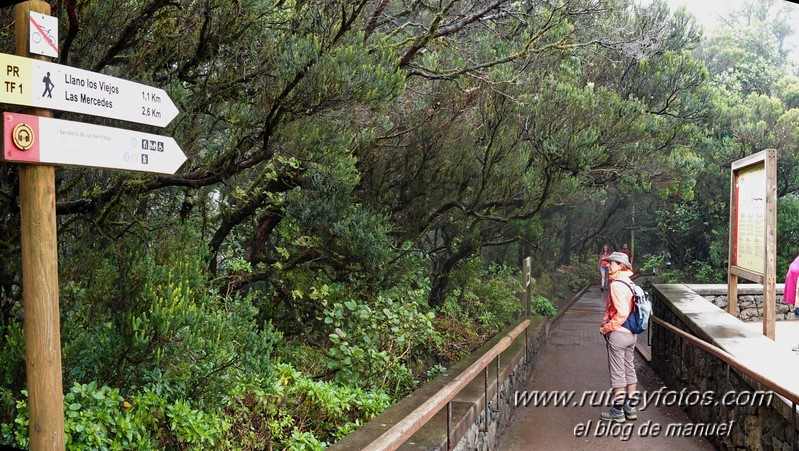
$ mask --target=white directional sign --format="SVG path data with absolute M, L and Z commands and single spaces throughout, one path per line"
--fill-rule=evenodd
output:
M 17 162 L 98 167 L 169 174 L 174 174 L 187 158 L 173 138 L 130 130 L 107 127 L 84 123 L 13 113 L 4 113 L 3 150 L 3 160 Z
M 0 54 L 0 103 L 37 107 L 79 113 L 134 122 L 162 127 L 167 125 L 178 115 L 178 110 L 164 90 L 122 79 L 54 63 L 5 54 Z

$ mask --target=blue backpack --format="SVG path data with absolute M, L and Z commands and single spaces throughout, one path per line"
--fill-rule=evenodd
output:
M 643 332 L 647 329 L 652 310 L 652 305 L 648 295 L 643 289 L 632 282 L 628 282 L 624 280 L 615 280 L 612 282 L 621 282 L 629 287 L 633 295 L 631 311 L 623 326 L 629 330 L 634 334 L 639 334 Z

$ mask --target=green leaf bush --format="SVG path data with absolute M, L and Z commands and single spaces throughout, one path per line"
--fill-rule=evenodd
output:
M 418 350 L 434 338 L 435 332 L 433 324 L 434 313 L 430 311 L 426 301 L 430 288 L 425 285 L 415 289 L 409 286 L 403 285 L 379 294 L 372 299 L 331 299 L 329 307 L 324 311 L 324 324 L 329 327 L 328 339 L 331 345 L 328 351 L 328 368 L 336 372 L 335 379 L 341 383 L 355 384 L 360 387 L 373 387 L 385 390 L 398 400 L 415 388 L 417 383 L 410 365 L 415 359 Z
M 540 295 L 535 295 L 531 300 L 531 315 L 538 316 L 543 316 L 549 318 L 553 317 L 557 312 L 557 310 L 551 302 L 546 298 Z

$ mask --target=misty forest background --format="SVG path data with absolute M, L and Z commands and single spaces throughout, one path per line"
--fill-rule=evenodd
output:
M 597 253 L 604 242 L 617 249 L 635 234 L 636 271 L 662 267 L 668 251 L 674 267 L 659 274 L 660 281 L 725 282 L 728 236 L 730 162 L 768 148 L 778 149 L 778 269 L 782 271 L 799 251 L 799 76 L 785 41 L 795 32 L 788 1 L 751 0 L 706 32 L 684 11 L 671 12 L 661 0 L 642 7 L 629 0 L 306 0 L 65 0 L 50 2 L 59 22 L 60 62 L 165 89 L 182 112 L 165 130 L 59 112 L 56 117 L 174 136 L 189 160 L 172 176 L 86 168 L 59 168 L 56 172 L 60 298 L 67 443 L 70 449 L 321 449 L 333 443 L 481 345 L 521 316 L 519 270 L 522 259 L 532 255 L 536 314 L 553 315 L 554 305 L 597 278 Z M 0 443 L 25 448 L 28 442 L 22 306 L 18 165 L 0 162 Z M 14 53 L 13 7 L 0 10 L 0 52 Z

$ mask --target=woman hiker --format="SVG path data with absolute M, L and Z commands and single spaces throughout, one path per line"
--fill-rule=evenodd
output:
M 636 406 L 638 401 L 637 384 L 637 377 L 634 365 L 634 355 L 637 336 L 624 326 L 632 309 L 633 297 L 631 286 L 632 266 L 626 255 L 620 252 L 615 252 L 602 259 L 608 264 L 608 275 L 610 282 L 606 304 L 606 310 L 600 330 L 606 341 L 609 368 L 612 391 L 612 407 L 609 412 L 601 412 L 600 419 L 622 423 L 628 420 L 637 420 Z M 626 282 L 624 283 L 612 283 L 617 280 Z

